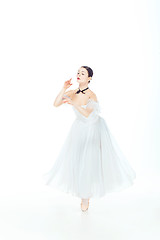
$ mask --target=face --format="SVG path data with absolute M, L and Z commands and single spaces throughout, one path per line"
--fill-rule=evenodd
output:
M 77 72 L 77 82 L 80 83 L 85 83 L 83 84 L 87 83 L 88 83 L 88 82 L 91 78 L 92 77 L 88 77 L 88 71 L 84 68 L 79 68 Z

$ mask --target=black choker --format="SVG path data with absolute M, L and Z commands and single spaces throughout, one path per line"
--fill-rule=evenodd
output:
M 86 90 L 90 88 L 89 87 L 85 88 L 87 89 L 80 90 L 80 89 L 75 93 L 78 94 L 81 92 L 84 94 L 86 93 L 82 92 Z

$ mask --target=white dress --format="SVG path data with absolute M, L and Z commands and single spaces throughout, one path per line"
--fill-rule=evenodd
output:
M 87 105 L 80 105 L 84 108 L 92 108 L 93 110 L 87 118 L 79 112 L 73 105 L 71 105 L 75 113 L 76 117 L 63 144 L 60 152 L 53 166 L 48 172 L 43 175 L 43 180 L 45 185 L 49 185 L 51 187 L 55 187 L 74 196 L 82 198 L 99 198 L 105 196 L 108 192 L 120 191 L 132 185 L 133 181 L 136 177 L 136 174 L 123 154 L 113 136 L 109 130 L 105 121 L 99 114 L 101 112 L 99 102 L 89 99 Z

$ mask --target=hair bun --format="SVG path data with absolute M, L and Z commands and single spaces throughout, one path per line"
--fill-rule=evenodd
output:
M 80 66 L 84 68 L 88 71 L 88 77 L 92 77 L 93 75 L 93 71 L 90 67 L 86 66 Z

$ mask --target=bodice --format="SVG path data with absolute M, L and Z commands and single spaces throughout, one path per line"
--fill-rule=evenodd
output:
M 94 101 L 93 99 L 89 99 L 86 105 L 82 105 L 80 106 L 86 109 L 88 108 L 94 110 L 88 115 L 90 116 L 86 117 L 82 114 L 72 105 L 72 107 L 75 113 L 77 119 L 83 122 L 89 123 L 93 123 L 97 121 L 99 118 L 99 113 L 101 112 L 100 108 L 99 103 L 98 101 Z

